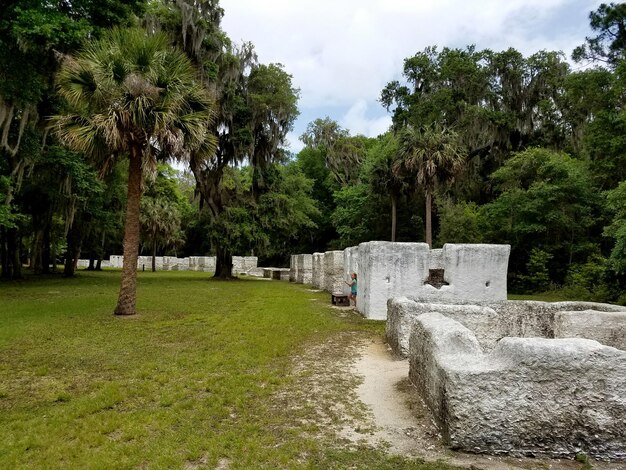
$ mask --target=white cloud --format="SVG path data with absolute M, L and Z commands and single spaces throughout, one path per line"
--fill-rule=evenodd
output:
M 234 41 L 248 40 L 254 42 L 261 62 L 281 62 L 293 76 L 294 84 L 301 89 L 300 109 L 320 110 L 320 117 L 328 114 L 355 133 L 376 133 L 389 121 L 381 117 L 367 118 L 365 111 L 382 110 L 376 101 L 384 84 L 401 76 L 403 60 L 430 45 L 460 47 L 474 43 L 480 49 L 502 50 L 512 46 L 527 55 L 541 49 L 562 50 L 568 55 L 575 46 L 581 43 L 588 32 L 588 12 L 597 8 L 601 1 L 593 0 L 438 0 L 263 0 L 220 0 L 225 12 L 223 27 Z M 323 112 L 325 107 L 334 107 L 336 114 Z M 303 123 L 297 123 L 296 128 L 303 129 Z M 298 139 L 291 139 L 293 145 Z
M 349 129 L 352 135 L 356 135 L 361 134 L 367 136 L 376 136 L 385 133 L 389 128 L 391 124 L 391 117 L 387 115 L 372 118 L 367 116 L 368 104 L 363 98 L 352 105 L 339 122 L 342 127 Z

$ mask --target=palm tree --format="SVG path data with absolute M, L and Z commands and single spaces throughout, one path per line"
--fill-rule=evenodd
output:
M 156 272 L 156 257 L 157 247 L 166 248 L 182 241 L 181 220 L 181 215 L 179 209 L 174 202 L 164 197 L 144 197 L 141 203 L 141 214 L 140 221 L 144 238 L 150 245 L 152 259 L 151 266 L 152 272 Z
M 391 206 L 391 241 L 396 242 L 397 212 L 397 205 L 399 197 L 402 195 L 406 188 L 406 181 L 403 174 L 395 171 L 395 166 L 399 156 L 399 142 L 395 135 L 389 132 L 379 137 L 377 142 L 368 153 L 368 158 L 365 164 L 365 170 L 369 175 L 369 179 L 372 190 L 377 193 L 389 194 Z
M 92 43 L 76 56 L 65 58 L 58 74 L 58 91 L 67 103 L 67 112 L 52 118 L 53 128 L 62 142 L 73 150 L 87 154 L 104 172 L 119 158 L 129 158 L 128 193 L 123 247 L 124 259 L 120 291 L 115 315 L 133 315 L 136 311 L 136 275 L 140 228 L 140 205 L 144 169 L 155 168 L 157 160 L 172 158 L 180 161 L 188 159 L 191 151 L 209 156 L 215 149 L 215 139 L 208 131 L 213 113 L 213 104 L 208 92 L 200 86 L 196 78 L 196 71 L 184 53 L 171 47 L 163 34 L 148 34 L 140 29 L 114 29 L 102 39 Z
M 463 163 L 466 155 L 458 141 L 457 134 L 450 130 L 437 126 L 423 129 L 419 129 L 409 126 L 400 133 L 400 158 L 394 165 L 394 171 L 398 174 L 410 174 L 415 176 L 417 185 L 423 186 L 426 199 L 426 243 L 432 247 L 432 200 L 435 189 L 439 182 L 452 182 L 456 173 Z

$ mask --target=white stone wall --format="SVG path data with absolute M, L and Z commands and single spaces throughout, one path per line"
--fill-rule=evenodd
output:
M 507 274 L 510 245 L 468 244 L 446 244 L 441 251 L 432 250 L 430 254 L 429 269 L 444 268 L 444 280 L 449 284 L 436 288 L 428 284 L 423 285 L 414 295 L 423 300 L 452 302 L 457 301 L 475 301 L 479 302 L 507 300 Z
M 307 284 L 312 284 L 312 273 L 313 269 L 312 254 L 304 254 L 302 260 L 302 283 Z
M 304 282 L 304 254 L 299 254 L 297 255 L 296 256 L 296 281 L 294 282 L 301 284 Z
M 290 270 L 289 281 L 292 282 L 296 282 L 296 256 L 298 255 L 291 255 L 290 258 Z
M 358 246 L 345 248 L 344 252 L 344 260 L 343 264 L 344 266 L 343 279 L 349 282 L 351 279 L 352 272 L 357 274 L 357 298 L 358 296 L 358 289 L 360 278 L 358 263 Z M 343 292 L 347 295 L 351 293 L 351 287 L 347 284 L 343 282 Z
M 216 266 L 216 257 L 210 256 L 203 256 L 183 258 L 164 256 L 155 257 L 155 266 L 157 270 L 175 271 L 180 270 L 185 270 L 208 272 L 215 272 Z M 253 273 L 258 274 L 256 271 L 258 261 L 258 257 L 248 257 L 233 256 L 233 275 Z M 123 255 L 111 255 L 108 262 L 103 261 L 101 265 L 114 268 L 123 268 Z M 138 256 L 138 271 L 144 269 L 147 271 L 152 269 L 152 256 Z M 89 260 L 79 260 L 79 266 L 88 266 Z
M 410 331 L 417 318 L 424 313 L 437 312 L 457 321 L 473 332 L 484 350 L 491 351 L 497 344 L 498 340 L 504 337 L 583 338 L 595 340 L 608 346 L 626 350 L 626 307 L 607 304 L 584 302 L 565 302 L 509 301 L 477 305 L 465 304 L 448 304 L 420 302 L 403 297 L 388 300 L 388 311 L 386 327 L 387 342 L 398 355 L 407 357 Z
M 258 257 L 254 256 L 247 256 L 243 257 L 239 256 L 233 256 L 233 262 L 232 275 L 238 275 L 244 273 L 246 273 L 251 270 L 257 268 L 258 261 Z
M 424 243 L 374 242 L 361 243 L 358 248 L 358 264 L 360 275 L 358 281 L 357 308 L 366 318 L 382 320 L 387 319 L 387 300 L 393 297 L 415 295 L 422 287 L 424 282 L 428 276 L 429 260 L 429 246 Z
M 597 458 L 625 459 L 626 435 L 623 430 L 626 419 L 626 395 L 622 392 L 626 387 L 626 352 L 588 339 L 502 338 L 491 352 L 485 353 L 472 331 L 460 323 L 436 311 L 418 315 L 410 336 L 410 378 L 432 413 L 446 444 L 454 448 L 471 452 L 572 458 L 581 453 Z
M 324 253 L 324 290 L 332 294 L 337 293 L 343 293 L 344 256 L 344 252 L 336 250 L 334 251 L 328 251 Z
M 123 256 L 121 255 L 111 255 L 110 258 L 110 264 L 112 268 L 122 268 L 123 266 Z
M 324 253 L 317 252 L 312 254 L 312 284 L 315 289 L 325 290 L 325 276 Z
M 189 270 L 195 271 L 210 272 L 215 272 L 216 262 L 216 257 L 200 256 L 192 256 L 194 257 L 189 257 L 188 262 Z

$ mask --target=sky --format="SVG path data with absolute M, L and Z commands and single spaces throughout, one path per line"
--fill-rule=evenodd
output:
M 222 27 L 234 42 L 251 41 L 255 46 L 260 63 L 281 63 L 292 76 L 294 86 L 300 89 L 299 116 L 288 138 L 288 148 L 297 153 L 302 147 L 299 137 L 314 119 L 329 116 L 354 135 L 359 134 L 374 137 L 386 131 L 391 123 L 391 116 L 378 101 L 381 90 L 391 80 L 401 79 L 403 60 L 428 46 L 449 47 L 463 47 L 473 44 L 479 49 L 505 50 L 512 46 L 526 55 L 542 50 L 563 51 L 569 60 L 573 48 L 584 42 L 585 36 L 591 35 L 588 14 L 603 2 L 586 0 L 267 0 L 220 0 L 225 12 Z

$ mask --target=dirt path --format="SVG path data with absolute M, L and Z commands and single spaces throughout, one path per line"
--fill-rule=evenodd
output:
M 431 421 L 429 412 L 408 380 L 408 361 L 396 359 L 381 339 L 376 338 L 364 343 L 359 351 L 359 358 L 353 363 L 352 372 L 363 380 L 357 388 L 358 398 L 364 403 L 369 411 L 365 420 L 355 428 L 345 428 L 341 434 L 352 442 L 365 442 L 373 446 L 385 446 L 389 452 L 407 456 L 418 457 L 431 461 L 440 460 L 452 465 L 457 465 L 477 469 L 552 469 L 556 470 L 583 469 L 583 465 L 575 461 L 522 458 L 513 458 L 493 457 L 453 452 L 444 447 L 434 425 Z M 626 470 L 626 463 L 616 463 L 594 462 L 592 467 L 599 470 Z M 361 429 L 372 429 L 367 433 L 363 433 Z

